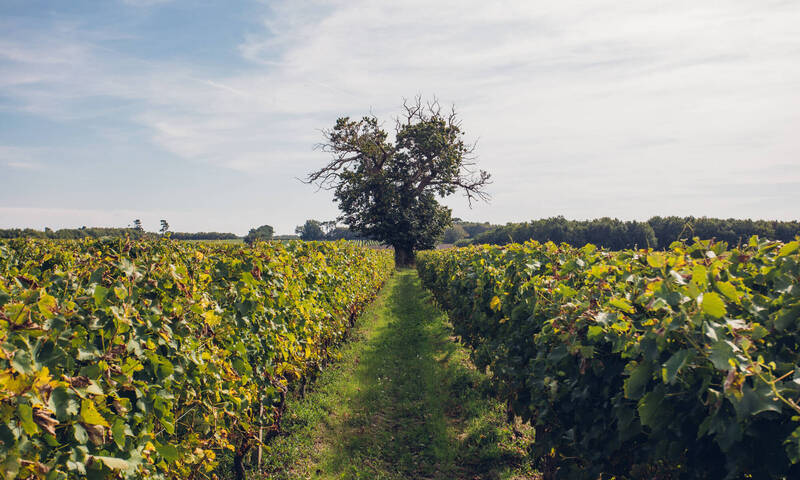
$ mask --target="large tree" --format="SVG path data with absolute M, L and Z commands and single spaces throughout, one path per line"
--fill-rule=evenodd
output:
M 295 232 L 303 241 L 316 240 L 322 240 L 325 236 L 325 232 L 323 231 L 321 222 L 313 219 L 308 219 L 304 225 L 296 227 Z
M 251 229 L 250 230 L 243 240 L 246 244 L 251 245 L 258 241 L 267 241 L 272 239 L 274 232 L 273 226 L 268 225 L 263 225 L 259 227 Z
M 357 121 L 347 117 L 339 118 L 332 129 L 324 131 L 325 141 L 319 147 L 333 156 L 326 166 L 308 175 L 307 183 L 316 183 L 322 188 L 332 190 L 342 212 L 341 220 L 359 235 L 382 241 L 394 247 L 397 265 L 409 265 L 413 260 L 415 251 L 432 247 L 451 221 L 451 211 L 437 201 L 460 190 L 470 202 L 489 199 L 484 189 L 491 177 L 486 171 L 474 169 L 474 145 L 464 141 L 460 122 L 454 109 L 444 111 L 437 101 L 424 102 L 420 96 L 411 101 L 404 101 L 402 115 L 396 119 L 393 139 L 375 116 L 366 116 Z

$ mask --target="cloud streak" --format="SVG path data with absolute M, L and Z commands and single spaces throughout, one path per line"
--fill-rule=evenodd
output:
M 403 97 L 423 93 L 457 105 L 470 138 L 480 137 L 478 162 L 495 175 L 494 203 L 469 212 L 460 200 L 449 201 L 458 216 L 499 222 L 559 214 L 582 218 L 605 214 L 635 219 L 664 213 L 791 218 L 799 194 L 778 189 L 775 208 L 765 209 L 758 201 L 762 193 L 739 191 L 742 201 L 734 205 L 715 186 L 740 184 L 744 174 L 766 184 L 800 181 L 798 165 L 800 141 L 795 133 L 800 117 L 800 38 L 796 35 L 800 6 L 794 2 L 740 0 L 705 2 L 643 0 L 632 4 L 604 0 L 551 2 L 413 1 L 398 3 L 361 1 L 276 2 L 264 7 L 263 20 L 242 30 L 239 42 L 229 48 L 241 64 L 223 73 L 195 61 L 155 60 L 108 48 L 89 27 L 24 32 L 17 39 L 0 37 L 0 88 L 13 109 L 63 122 L 120 116 L 145 132 L 152 145 L 181 159 L 263 176 L 266 188 L 285 195 L 287 179 L 301 176 L 326 160 L 311 148 L 320 138 L 319 129 L 331 125 L 337 116 L 373 113 L 389 120 Z M 295 224 L 316 214 L 311 210 L 297 210 Z

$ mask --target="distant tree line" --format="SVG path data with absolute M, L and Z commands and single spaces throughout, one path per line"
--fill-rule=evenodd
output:
M 249 233 L 242 239 L 246 244 L 251 245 L 258 241 L 267 241 L 272 240 L 274 232 L 274 228 L 269 225 L 263 225 L 256 228 L 250 229 Z
M 690 239 L 696 236 L 705 239 L 713 239 L 735 245 L 746 241 L 753 235 L 779 241 L 790 241 L 800 234 L 800 221 L 788 221 L 725 219 L 702 217 L 653 217 L 645 222 L 633 221 L 622 221 L 615 218 L 603 218 L 583 221 L 566 219 L 561 216 L 520 223 L 510 223 L 481 233 L 469 240 L 457 242 L 457 244 L 497 244 L 520 243 L 531 239 L 541 242 L 552 241 L 558 243 L 563 242 L 578 246 L 590 243 L 613 250 L 632 248 L 666 248 L 673 242 L 680 239 Z
M 132 238 L 140 238 L 157 235 L 137 228 L 85 227 L 75 229 L 65 229 L 53 230 L 47 227 L 43 231 L 29 228 L 21 229 L 0 229 L 0 238 L 8 239 L 15 238 L 69 239 L 95 238 L 106 237 L 120 237 L 129 236 Z
M 346 227 L 337 225 L 336 221 L 321 221 L 309 219 L 301 226 L 295 227 L 295 232 L 301 239 L 306 241 L 321 240 L 329 241 L 344 240 L 368 240 L 370 239 L 358 235 Z
M 451 226 L 444 231 L 440 242 L 446 244 L 464 243 L 487 231 L 492 230 L 499 227 L 497 225 L 493 225 L 488 222 L 470 222 L 464 221 L 459 218 L 454 218 Z
M 160 235 L 151 232 L 147 232 L 140 228 L 85 227 L 80 228 L 53 230 L 49 228 L 42 230 L 37 230 L 29 228 L 21 229 L 0 229 L 0 238 L 6 239 L 17 238 L 67 239 L 97 238 L 106 237 L 111 237 L 115 238 L 128 236 L 132 238 L 155 238 Z M 181 232 L 170 232 L 171 239 L 180 240 L 211 240 L 234 239 L 238 238 L 235 234 L 218 232 L 197 232 L 193 233 Z M 162 234 L 167 232 L 162 224 Z
M 237 235 L 227 232 L 197 232 L 193 233 L 183 232 L 172 232 L 170 234 L 171 238 L 178 240 L 231 240 L 239 238 Z

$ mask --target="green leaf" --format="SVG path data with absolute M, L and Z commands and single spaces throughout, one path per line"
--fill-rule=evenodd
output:
M 729 360 L 734 357 L 734 348 L 726 341 L 718 341 L 713 344 L 710 352 L 709 359 L 718 370 L 726 371 L 730 370 L 731 366 Z
M 173 462 L 179 458 L 179 453 L 177 449 L 173 445 L 167 444 L 160 444 L 155 447 L 158 453 L 168 462 Z
M 717 282 L 716 286 L 719 291 L 726 297 L 730 300 L 734 302 L 738 302 L 739 298 L 738 293 L 735 286 L 728 282 Z
M 775 399 L 769 386 L 759 381 L 755 389 L 745 384 L 742 388 L 742 395 L 737 397 L 736 395 L 727 395 L 727 397 L 732 403 L 740 420 L 769 411 L 781 413 L 781 403 Z
M 9 455 L 5 460 L 2 465 L 2 469 L 4 473 L 5 480 L 14 480 L 17 476 L 19 472 L 20 466 L 20 458 L 14 455 Z
M 664 402 L 664 394 L 662 390 L 654 390 L 645 395 L 638 403 L 638 408 L 637 408 L 642 425 L 654 427 L 663 422 L 664 418 L 659 418 L 664 416 L 662 411 L 662 406 Z
M 39 432 L 39 428 L 33 420 L 32 413 L 32 406 L 25 404 L 17 404 L 17 410 L 21 425 L 26 433 L 31 436 L 36 434 Z
M 752 327 L 752 331 L 751 338 L 753 340 L 757 340 L 761 339 L 765 337 L 769 334 L 769 331 L 760 324 L 754 323 Z
M 119 458 L 103 456 L 92 456 L 91 458 L 102 463 L 107 467 L 114 470 L 126 470 L 130 468 L 129 462 L 123 459 Z
M 785 450 L 792 464 L 797 464 L 800 460 L 800 427 L 797 427 L 791 434 L 784 442 Z
M 14 356 L 10 363 L 13 369 L 19 373 L 26 374 L 32 374 L 35 370 L 31 356 L 28 351 L 18 350 L 14 354 Z
M 783 246 L 780 250 L 778 254 L 779 258 L 780 257 L 786 256 L 800 249 L 800 243 L 797 240 L 790 242 Z
M 609 305 L 613 306 L 627 313 L 633 313 L 634 309 L 632 305 L 628 300 L 621 298 L 613 298 L 609 301 Z
M 76 441 L 81 445 L 83 445 L 87 443 L 89 439 L 88 433 L 84 427 L 78 423 L 74 423 L 73 426 L 73 435 Z
M 647 256 L 647 261 L 648 265 L 654 268 L 663 268 L 666 264 L 666 260 L 665 255 L 661 254 L 652 253 Z
M 783 308 L 776 313 L 773 325 L 775 329 L 781 332 L 795 326 L 800 318 L 800 306 L 796 306 L 791 308 Z
M 81 410 L 80 414 L 83 421 L 85 423 L 93 425 L 101 425 L 106 427 L 110 426 L 104 417 L 98 411 L 93 401 L 84 398 L 81 403 Z
M 624 381 L 623 386 L 625 397 L 629 399 L 638 399 L 643 395 L 645 388 L 652 376 L 651 373 L 651 365 L 647 362 L 642 362 L 635 367 Z
M 94 301 L 96 306 L 101 306 L 106 298 L 110 290 L 109 289 L 99 285 L 96 285 L 93 294 Z
M 588 340 L 594 340 L 603 335 L 604 331 L 602 327 L 596 325 L 592 325 L 588 327 L 587 336 Z
M 673 384 L 680 370 L 681 370 L 686 364 L 692 352 L 688 348 L 677 352 L 665 363 L 662 369 L 662 376 L 665 383 Z
M 703 332 L 710 340 L 714 341 L 718 341 L 718 336 L 716 327 L 720 326 L 717 323 L 704 321 L 703 324 Z
M 117 418 L 114 423 L 111 429 L 113 439 L 117 445 L 120 450 L 124 450 L 125 444 L 125 422 L 121 419 Z
M 704 266 L 700 265 L 695 265 L 692 272 L 692 281 L 699 287 L 705 287 L 708 281 L 707 276 L 707 270 Z
M 722 318 L 726 313 L 726 307 L 719 295 L 713 292 L 708 292 L 703 295 L 702 302 L 702 311 L 709 316 L 716 318 Z
M 39 311 L 47 318 L 52 318 L 54 315 L 54 311 L 57 307 L 57 303 L 56 298 L 52 296 L 45 293 L 42 293 L 37 303 Z
M 54 411 L 58 420 L 63 422 L 67 420 L 70 415 L 77 415 L 79 412 L 79 404 L 70 392 L 64 387 L 56 387 L 50 395 L 49 404 L 52 411 Z
M 89 393 L 95 395 L 103 395 L 103 391 L 102 390 L 94 381 L 90 381 L 86 388 L 87 393 Z

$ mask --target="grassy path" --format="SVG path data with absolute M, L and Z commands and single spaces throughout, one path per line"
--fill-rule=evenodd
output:
M 529 471 L 524 452 L 529 438 L 514 439 L 509 427 L 503 424 L 503 409 L 489 398 L 489 384 L 484 375 L 472 368 L 463 349 L 452 341 L 446 317 L 431 304 L 414 271 L 406 270 L 397 273 L 387 284 L 375 303 L 360 320 L 354 339 L 342 349 L 342 359 L 323 373 L 305 398 L 290 401 L 283 427 L 287 434 L 275 440 L 265 456 L 268 460 L 264 477 L 279 479 L 309 478 L 316 479 L 516 479 L 538 478 Z

